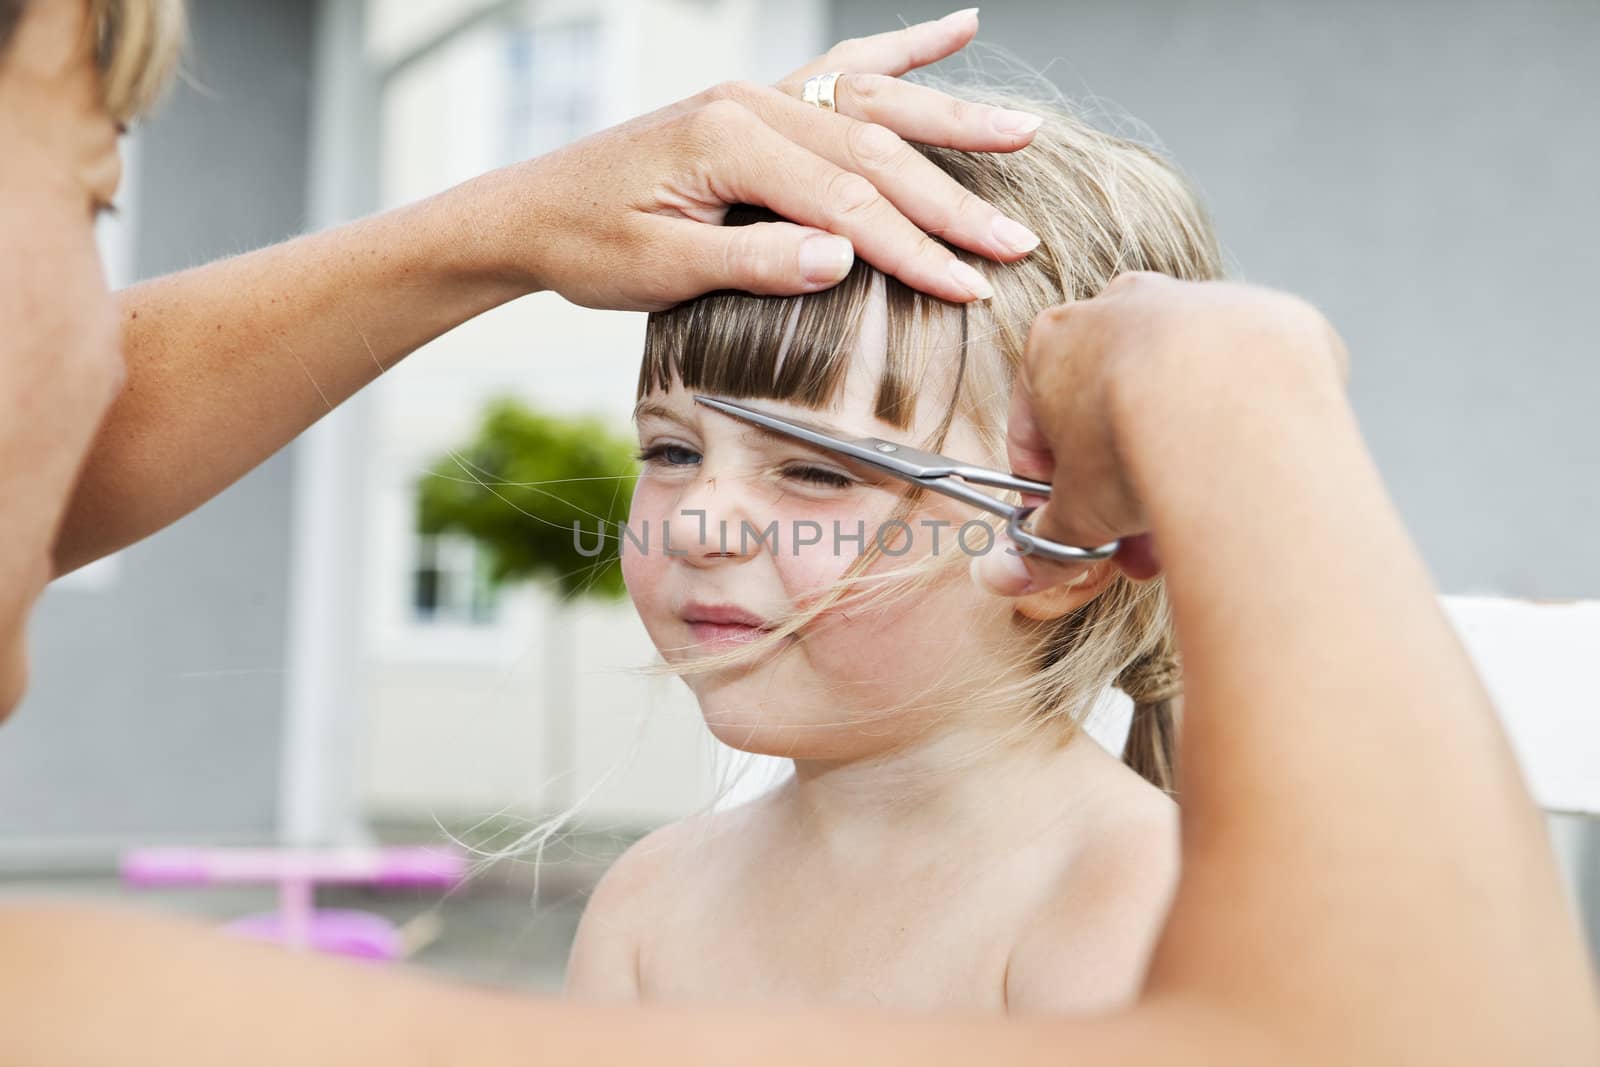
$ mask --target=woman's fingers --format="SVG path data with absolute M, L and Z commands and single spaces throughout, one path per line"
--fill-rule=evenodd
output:
M 1040 424 L 1026 377 L 1019 377 L 1014 384 L 1007 424 L 1007 443 L 1008 461 L 1012 473 L 1037 481 L 1051 481 L 1055 471 L 1054 449 Z M 1042 501 L 1024 496 L 1023 504 L 1036 504 Z
M 969 191 L 915 150 L 890 127 L 828 113 L 773 90 L 751 86 L 728 86 L 723 91 L 793 143 L 801 145 L 844 170 L 861 175 L 906 218 L 923 231 L 959 247 L 1002 261 L 1016 260 L 1036 247 L 1039 239 L 1022 224 L 1012 220 Z M 864 258 L 900 277 L 898 270 L 884 267 L 871 250 L 857 246 Z
M 821 57 L 790 75 L 784 82 L 796 86 L 809 76 L 832 71 L 865 72 L 899 75 L 947 57 L 970 43 L 978 29 L 977 7 L 955 12 L 940 19 L 867 37 L 844 41 L 836 45 Z
M 1010 152 L 1025 146 L 1043 121 L 1035 114 L 963 101 L 940 91 L 881 74 L 858 73 L 842 75 L 835 83 L 835 100 L 838 113 L 861 121 L 883 125 L 908 141 L 967 151 Z
M 714 190 L 725 203 L 750 203 L 767 207 L 784 218 L 848 238 L 858 256 L 913 287 L 950 301 L 963 302 L 991 297 L 992 289 L 982 275 L 936 242 L 897 209 L 869 176 L 840 166 L 790 138 L 731 101 L 719 101 L 698 113 L 705 137 L 723 142 L 710 148 L 723 165 Z M 903 179 L 888 182 L 900 204 L 908 197 L 920 204 L 924 218 L 930 197 L 926 190 L 911 190 Z M 974 198 L 954 208 L 952 213 L 973 212 L 983 204 Z
M 860 257 L 915 288 L 955 302 L 989 298 L 993 290 L 983 276 L 928 236 L 1001 262 L 1019 259 L 1038 245 L 1038 237 L 970 192 L 912 148 L 906 139 L 969 151 L 1013 151 L 1030 142 L 1038 116 L 959 101 L 935 90 L 899 82 L 894 76 L 951 55 L 970 42 L 978 27 L 974 8 L 932 22 L 842 43 L 774 88 L 746 83 L 726 83 L 698 97 L 699 107 L 679 114 L 704 126 L 721 124 L 750 135 L 730 142 L 713 135 L 710 143 L 727 145 L 740 165 L 713 173 L 716 197 L 763 205 L 793 221 L 847 237 Z M 773 266 L 775 242 L 790 238 L 761 238 L 759 254 L 735 256 L 726 272 L 750 277 L 750 284 L 730 283 L 759 292 L 809 291 L 816 286 L 786 245 L 787 267 Z M 835 114 L 798 99 L 805 78 L 826 72 L 846 72 L 834 84 Z M 751 130 L 730 103 L 760 119 L 768 130 Z M 719 244 L 739 250 L 758 238 L 740 236 Z M 817 263 L 837 260 L 821 253 L 830 246 L 812 243 Z
M 1051 308 L 1037 316 L 1031 328 L 1021 371 L 1014 387 L 1007 431 L 1008 460 L 1015 474 L 1052 483 L 1053 493 L 1031 518 L 1029 529 L 1038 536 L 1066 544 L 1095 545 L 1116 538 L 1121 543 L 1111 562 L 1131 579 L 1146 580 L 1159 573 L 1160 565 L 1151 535 L 1139 532 L 1146 524 L 1121 462 L 1110 419 L 1112 368 L 1126 344 L 1119 331 L 1150 316 L 1147 310 L 1124 308 L 1125 295 L 1176 282 L 1153 276 L 1123 276 L 1092 299 Z M 1012 548 L 993 551 L 972 561 L 971 576 L 977 584 L 998 595 L 1015 597 L 1084 579 L 1097 564 L 1058 564 Z

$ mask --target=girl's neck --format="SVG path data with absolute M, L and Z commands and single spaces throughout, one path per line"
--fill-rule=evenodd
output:
M 795 831 L 810 848 L 841 857 L 870 857 L 875 864 L 900 855 L 913 862 L 933 850 L 940 853 L 1017 844 L 1048 824 L 1063 830 L 1073 821 L 1093 816 L 1095 793 L 1121 763 L 1080 730 L 1068 735 L 1060 727 L 1046 726 L 983 734 L 944 732 L 887 754 L 842 761 L 795 760 L 795 778 L 771 798 L 789 810 Z

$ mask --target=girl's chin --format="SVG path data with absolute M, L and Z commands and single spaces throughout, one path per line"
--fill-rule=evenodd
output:
M 787 727 L 718 718 L 714 713 L 702 708 L 708 729 L 717 740 L 731 748 L 751 754 L 800 760 L 817 759 L 837 760 L 851 758 L 851 738 L 844 735 L 844 726 L 832 737 L 827 732 L 799 727 Z

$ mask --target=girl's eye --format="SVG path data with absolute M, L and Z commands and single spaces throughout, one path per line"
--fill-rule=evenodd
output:
M 663 460 L 667 466 L 688 466 L 699 462 L 699 454 L 687 447 L 669 443 L 660 443 L 638 452 L 635 458 L 642 463 L 648 463 L 657 460 Z
M 828 488 L 843 489 L 855 484 L 856 480 L 833 470 L 816 467 L 802 467 L 790 467 L 783 473 L 792 478 Z

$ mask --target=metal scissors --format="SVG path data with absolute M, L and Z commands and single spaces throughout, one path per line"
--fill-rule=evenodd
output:
M 1029 532 L 1023 525 L 1038 507 L 1012 504 L 973 488 L 979 485 L 1049 497 L 1051 485 L 974 465 L 906 445 L 872 437 L 845 439 L 823 429 L 734 402 L 696 394 L 693 400 L 737 419 L 851 459 L 898 478 L 1006 518 L 1007 535 L 1018 544 L 1018 553 L 1064 563 L 1080 563 L 1105 559 L 1117 552 L 1118 540 L 1090 549 L 1063 544 Z

